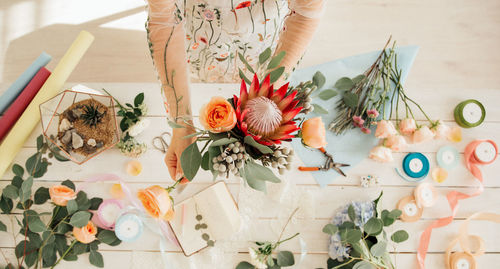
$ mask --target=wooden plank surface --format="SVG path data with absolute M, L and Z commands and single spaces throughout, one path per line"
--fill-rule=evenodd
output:
M 400 163 L 406 152 L 420 151 L 430 158 L 431 166 L 435 166 L 435 154 L 438 147 L 451 143 L 444 141 L 434 141 L 420 145 L 412 145 L 407 151 L 395 154 L 395 163 L 384 165 L 366 159 L 349 171 L 348 177 L 334 180 L 326 188 L 320 188 L 309 173 L 302 173 L 295 169 L 302 163 L 297 158 L 293 163 L 294 168 L 282 178 L 285 183 L 269 185 L 269 194 L 265 195 L 245 187 L 238 178 L 230 177 L 227 182 L 231 192 L 243 209 L 250 205 L 249 219 L 241 236 L 235 238 L 230 245 L 233 252 L 227 252 L 224 248 L 218 249 L 225 261 L 221 268 L 232 268 L 239 260 L 247 259 L 247 249 L 254 240 L 274 240 L 280 232 L 280 228 L 290 211 L 300 203 L 301 209 L 296 220 L 289 226 L 288 233 L 299 231 L 307 246 L 308 256 L 295 268 L 314 268 L 324 266 L 327 258 L 328 237 L 321 232 L 322 227 L 329 221 L 338 207 L 352 200 L 373 199 L 384 189 L 384 198 L 381 203 L 382 207 L 392 209 L 399 199 L 411 193 L 416 184 L 404 181 L 394 172 L 394 167 Z M 119 154 L 117 149 L 110 150 L 81 166 L 71 163 L 55 163 L 44 177 L 36 180 L 35 187 L 52 185 L 69 178 L 81 184 L 87 178 L 99 173 L 112 172 L 123 178 L 133 190 L 156 184 L 166 185 L 173 183 L 169 178 L 162 153 L 150 147 L 149 151 L 139 159 L 144 167 L 143 172 L 137 177 L 128 176 L 123 169 L 129 159 Z M 431 221 L 450 213 L 445 196 L 448 191 L 455 190 L 472 193 L 478 185 L 464 166 L 460 166 L 450 172 L 449 179 L 439 184 L 435 183 L 439 193 L 439 202 L 436 207 L 425 209 L 422 219 L 415 223 L 398 223 L 392 230 L 405 229 L 410 232 L 410 239 L 392 251 L 398 268 L 416 268 L 415 254 L 421 232 Z M 450 240 L 457 234 L 458 228 L 465 218 L 480 210 L 500 213 L 500 182 L 495 180 L 500 169 L 500 161 L 482 168 L 485 178 L 485 191 L 481 196 L 462 201 L 454 222 L 450 226 L 434 231 L 429 248 L 428 268 L 441 268 L 444 261 L 443 252 Z M 140 136 L 140 140 L 150 143 L 153 137 L 169 129 L 164 116 L 158 86 L 153 83 L 89 83 L 90 88 L 105 88 L 121 100 L 129 100 L 142 90 L 146 95 L 146 101 L 150 108 L 151 126 Z M 152 265 L 161 264 L 158 235 L 147 231 L 139 242 L 122 244 L 116 247 L 102 247 L 106 264 L 114 267 L 124 264 L 135 269 L 138 261 L 146 261 Z M 474 139 L 487 138 L 500 141 L 500 123 L 497 119 L 500 114 L 493 98 L 498 91 L 478 90 L 473 94 L 487 106 L 488 115 L 481 127 L 463 130 L 463 141 L 454 145 L 462 154 L 465 145 Z M 438 94 L 444 102 L 440 102 L 426 94 L 410 93 L 416 96 L 433 117 L 440 117 L 450 125 L 454 124 L 451 111 L 457 102 L 470 97 L 468 92 L 457 92 L 452 89 L 441 89 Z M 496 223 L 474 222 L 470 229 L 485 239 L 487 254 L 477 259 L 481 266 L 500 260 L 500 232 Z M 237 90 L 237 85 L 225 84 L 194 84 L 192 88 L 194 111 L 210 96 L 216 94 L 227 96 Z M 212 268 L 212 262 L 217 262 L 215 251 L 206 252 L 186 259 L 176 246 L 168 245 L 165 254 L 181 268 L 187 268 L 206 259 L 207 268 Z M 176 199 L 181 200 L 188 197 L 211 184 L 212 180 L 209 174 L 202 170 L 197 177 Z M 14 161 L 22 164 L 35 148 L 35 138 L 41 130 L 37 128 Z M 381 179 L 381 187 L 366 189 L 359 187 L 359 178 L 367 174 L 377 174 Z M 88 186 L 86 191 L 92 196 L 109 197 L 110 183 L 96 183 Z M 0 246 L 3 251 L 10 253 L 15 245 L 12 237 L 3 235 Z M 295 253 L 296 259 L 300 258 L 301 248 L 296 240 L 282 245 Z M 9 171 L 0 180 L 0 189 L 7 185 L 13 174 Z M 1 215 L 0 219 L 5 223 L 14 223 L 14 215 Z M 287 186 L 298 189 L 301 197 L 292 197 L 291 193 L 286 191 Z M 82 258 L 75 264 L 66 262 L 63 266 L 85 266 L 88 262 Z M 429 93 L 435 91 L 423 89 L 420 93 Z M 17 226 L 9 226 L 9 230 L 18 230 Z M 126 257 L 129 262 L 124 263 L 122 257 Z

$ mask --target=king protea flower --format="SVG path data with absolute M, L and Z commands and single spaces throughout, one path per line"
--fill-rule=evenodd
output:
M 296 107 L 299 101 L 294 99 L 298 91 L 294 91 L 287 95 L 288 83 L 282 86 L 276 91 L 273 90 L 273 86 L 270 82 L 270 77 L 268 74 L 259 86 L 259 79 L 255 74 L 248 92 L 245 80 L 242 80 L 240 91 L 240 97 L 234 96 L 234 103 L 236 107 L 236 113 L 238 125 L 243 133 L 251 136 L 258 142 L 265 145 L 280 144 L 282 140 L 289 140 L 295 136 L 290 134 L 300 129 L 293 120 L 296 115 L 302 110 L 302 107 Z

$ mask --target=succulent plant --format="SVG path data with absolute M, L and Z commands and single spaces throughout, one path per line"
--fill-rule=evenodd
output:
M 88 104 L 90 105 L 85 105 L 83 109 L 83 113 L 80 118 L 84 121 L 85 124 L 91 127 L 94 127 L 101 122 L 106 112 L 100 112 L 99 109 L 98 105 Z

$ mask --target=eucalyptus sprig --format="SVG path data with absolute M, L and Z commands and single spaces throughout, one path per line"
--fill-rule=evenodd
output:
M 259 269 L 263 268 L 276 269 L 292 266 L 295 264 L 293 253 L 289 251 L 279 251 L 275 256 L 273 253 L 281 244 L 294 238 L 301 233 L 297 233 L 285 239 L 281 239 L 287 226 L 295 214 L 299 210 L 296 208 L 289 217 L 278 239 L 275 243 L 269 242 L 255 242 L 257 248 L 249 248 L 249 253 L 251 258 L 251 262 L 243 261 L 239 263 L 236 267 L 236 269 Z
M 272 49 L 269 47 L 258 56 L 259 60 L 256 65 L 257 66 L 252 66 L 246 59 L 244 53 L 238 52 L 238 56 L 239 60 L 243 63 L 248 71 L 252 74 L 258 74 L 259 80 L 263 80 L 269 73 L 270 77 L 270 82 L 271 84 L 275 82 L 284 74 L 285 68 L 284 66 L 279 66 L 286 54 L 284 50 L 272 57 Z M 245 80 L 246 83 L 251 84 L 251 81 L 245 73 L 240 67 L 239 70 L 239 75 L 241 79 Z
M 96 240 L 86 244 L 77 241 L 72 234 L 73 228 L 86 226 L 92 216 L 91 210 L 97 210 L 103 199 L 95 197 L 90 200 L 85 192 L 79 191 L 76 195 L 75 199 L 68 201 L 66 206 L 54 205 L 53 210 L 34 210 L 33 205 L 43 205 L 50 201 L 50 193 L 47 187 L 39 187 L 33 194 L 33 184 L 34 178 L 39 178 L 46 174 L 48 166 L 52 163 L 47 159 L 52 157 L 60 161 L 68 161 L 60 155 L 55 146 L 47 143 L 41 135 L 37 139 L 37 152 L 27 159 L 24 167 L 18 164 L 11 166 L 14 176 L 10 184 L 3 189 L 0 201 L 0 208 L 3 214 L 13 214 L 9 216 L 14 219 L 20 227 L 18 233 L 24 239 L 16 243 L 15 250 L 16 264 L 6 261 L 8 264 L 6 268 L 44 268 L 48 267 L 55 268 L 62 260 L 71 261 L 77 260 L 78 256 L 84 253 L 90 253 L 89 258 L 90 263 L 98 267 L 104 267 L 103 257 L 98 251 L 98 244 L 103 243 L 113 246 L 120 244 L 121 242 L 112 231 L 98 229 Z M 67 180 L 61 184 L 75 191 L 75 186 L 73 181 Z M 0 231 L 7 232 L 7 226 L 0 221 Z M 14 223 L 12 222 L 13 239 L 17 237 L 14 233 Z

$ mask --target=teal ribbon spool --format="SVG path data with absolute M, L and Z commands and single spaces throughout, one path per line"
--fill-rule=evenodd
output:
M 402 167 L 403 165 L 403 170 L 406 175 L 412 179 L 408 179 L 401 174 L 397 168 L 396 170 L 401 177 L 406 180 L 412 182 L 417 182 L 422 180 L 428 175 L 430 168 L 429 160 L 421 153 L 415 152 L 407 154 L 403 160 Z
M 470 128 L 479 126 L 485 119 L 486 113 L 484 106 L 478 101 L 473 99 L 469 99 L 462 102 L 457 105 L 454 111 L 454 117 L 457 124 L 464 128 Z
M 135 214 L 128 213 L 120 216 L 117 220 L 115 226 L 115 233 L 117 237 L 121 240 L 125 242 L 133 242 L 137 240 L 141 236 L 143 232 L 143 223 L 141 219 Z
M 452 169 L 458 165 L 460 156 L 457 149 L 451 146 L 444 146 L 439 149 L 437 153 L 436 159 L 439 166 L 447 170 L 451 170 Z

